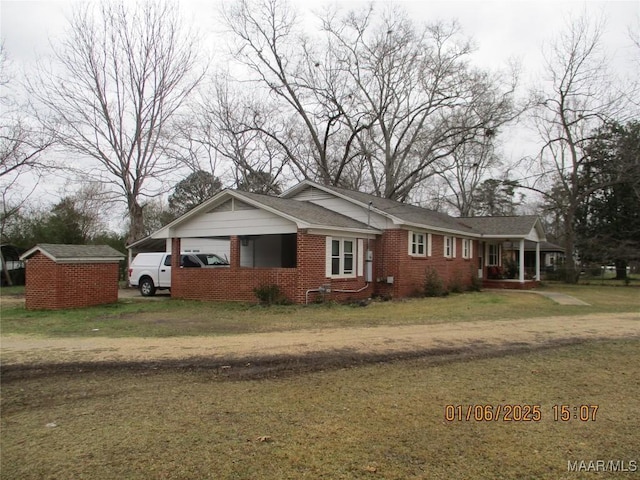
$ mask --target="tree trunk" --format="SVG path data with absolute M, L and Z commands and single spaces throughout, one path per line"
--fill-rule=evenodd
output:
M 574 221 L 575 217 L 573 209 L 570 207 L 566 213 L 564 233 L 565 234 L 564 243 L 566 260 L 565 263 L 565 277 L 564 279 L 565 283 L 574 284 L 578 282 L 579 274 L 577 270 L 574 254 L 575 244 L 575 232 Z
M 128 201 L 128 209 L 130 225 L 129 224 L 128 244 L 145 237 L 145 234 L 143 212 L 143 208 L 135 198 L 130 198 Z
M 624 280 L 628 277 L 627 276 L 626 270 L 627 264 L 626 260 L 622 259 L 617 259 L 616 261 L 615 259 L 616 275 L 616 280 Z

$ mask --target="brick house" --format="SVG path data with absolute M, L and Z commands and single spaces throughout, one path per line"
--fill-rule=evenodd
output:
M 446 286 L 455 283 L 469 285 L 474 277 L 485 278 L 491 261 L 502 262 L 496 255 L 503 241 L 531 240 L 537 242 L 544 240 L 544 232 L 537 217 L 516 217 L 526 219 L 513 225 L 513 232 L 505 222 L 498 234 L 487 233 L 471 219 L 463 219 L 363 193 L 318 184 L 306 180 L 277 197 L 231 190 L 224 190 L 148 237 L 129 246 L 131 252 L 155 242 L 173 253 L 171 297 L 191 299 L 255 301 L 254 287 L 278 285 L 287 298 L 296 303 L 308 303 L 320 297 L 338 300 L 361 299 L 379 295 L 396 298 L 420 294 L 427 269 L 435 269 Z M 200 251 L 226 256 L 230 264 L 228 268 L 202 269 L 180 268 L 179 252 Z
M 126 257 L 116 250 L 106 245 L 81 245 L 39 244 L 24 253 L 20 259 L 26 262 L 25 305 L 27 309 L 46 309 L 51 310 L 83 307 L 118 302 L 119 262 Z

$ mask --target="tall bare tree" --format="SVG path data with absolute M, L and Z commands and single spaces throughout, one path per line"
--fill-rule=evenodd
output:
M 270 105 L 264 101 L 255 101 L 251 95 L 243 92 L 224 75 L 218 75 L 208 89 L 203 89 L 199 103 L 194 109 L 191 116 L 187 117 L 179 126 L 181 140 L 174 155 L 195 172 L 203 169 L 220 178 L 226 183 L 233 183 L 236 187 L 261 193 L 274 193 L 278 191 L 282 176 L 288 169 L 288 158 L 277 141 L 262 131 L 280 132 L 267 123 L 274 123 L 274 115 L 270 114 Z
M 452 167 L 446 170 L 440 175 L 446 187 L 443 198 L 446 203 L 454 209 L 455 214 L 464 217 L 474 216 L 477 212 L 475 202 L 480 187 L 490 171 L 501 165 L 498 155 L 496 154 L 492 136 L 485 136 L 482 141 L 469 142 L 460 146 L 451 156 L 453 161 Z
M 353 133 L 344 125 L 343 118 L 347 110 L 351 110 L 355 98 L 344 85 L 344 75 L 336 65 L 336 60 L 327 52 L 315 47 L 313 42 L 303 34 L 294 11 L 284 0 L 240 0 L 224 10 L 224 17 L 235 39 L 233 50 L 234 56 L 254 74 L 253 80 L 263 87 L 277 106 L 277 110 L 269 112 L 278 118 L 277 124 L 264 118 L 259 112 L 248 118 L 246 127 L 261 133 L 277 144 L 291 164 L 305 177 L 314 179 L 327 184 L 344 184 L 344 175 L 354 159 L 353 149 L 355 134 L 370 126 L 369 114 L 361 113 L 357 118 L 352 111 Z
M 436 172 L 459 146 L 497 128 L 513 116 L 511 97 L 514 85 L 510 82 L 504 84 L 495 76 L 473 68 L 467 63 L 472 48 L 461 36 L 457 26 L 442 24 L 416 27 L 401 10 L 392 8 L 379 14 L 373 7 L 344 14 L 332 11 L 321 17 L 322 30 L 315 35 L 301 33 L 295 14 L 283 0 L 240 0 L 227 10 L 225 17 L 236 39 L 234 55 L 254 73 L 253 81 L 265 88 L 277 103 L 281 129 L 278 133 L 254 123 L 247 126 L 262 132 L 277 141 L 292 163 L 303 176 L 329 184 L 363 188 L 389 198 L 406 199 L 418 184 Z
M 534 121 L 543 144 L 539 156 L 542 173 L 537 179 L 537 183 L 529 187 L 547 197 L 550 202 L 558 201 L 557 209 L 563 212 L 563 241 L 567 256 L 567 281 L 577 281 L 577 272 L 574 255 L 576 238 L 575 229 L 575 218 L 578 207 L 594 190 L 604 185 L 583 186 L 580 174 L 589 158 L 587 148 L 599 126 L 612 119 L 623 119 L 630 113 L 628 100 L 630 96 L 617 87 L 614 76 L 609 72 L 607 63 L 601 51 L 605 25 L 603 21 L 594 22 L 584 16 L 571 20 L 545 53 L 546 83 L 535 93 L 538 106 L 534 111 Z
M 91 176 L 111 185 L 126 204 L 130 224 L 128 236 L 129 242 L 144 235 L 143 198 L 157 195 L 162 189 L 163 176 L 177 167 L 165 151 L 173 139 L 169 123 L 201 80 L 203 73 L 198 65 L 196 39 L 185 30 L 177 13 L 177 5 L 170 2 L 105 2 L 78 4 L 70 21 L 68 34 L 60 44 L 55 46 L 54 65 L 43 70 L 30 84 L 31 93 L 41 106 L 53 113 L 58 123 L 49 127 L 56 130 L 60 143 L 70 152 L 79 156 L 79 160 L 92 159 L 79 166 Z
M 14 76 L 11 72 L 4 45 L 0 43 L 0 106 L 2 113 L 0 120 L 0 241 L 4 241 L 6 225 L 20 210 L 36 187 L 41 174 L 49 166 L 44 156 L 45 151 L 52 146 L 54 139 L 53 135 L 41 129 L 25 114 L 26 108 L 18 100 L 18 96 L 15 91 L 16 84 Z M 27 175 L 31 175 L 30 181 L 23 181 Z
M 406 199 L 415 186 L 429 177 L 455 165 L 454 154 L 465 144 L 482 142 L 514 115 L 512 96 L 517 78 L 514 74 L 505 85 L 497 75 L 472 68 L 468 62 L 473 50 L 469 41 L 463 38 L 456 22 L 415 26 L 404 11 L 392 6 L 376 17 L 372 8 L 358 14 L 352 13 L 345 17 L 327 16 L 324 23 L 339 62 L 346 73 L 363 110 L 373 113 L 372 127 L 357 134 L 368 166 L 368 173 L 376 194 L 389 198 Z

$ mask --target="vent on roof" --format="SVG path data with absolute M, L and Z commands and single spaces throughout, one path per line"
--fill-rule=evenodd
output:
M 224 212 L 244 210 L 248 210 L 255 209 L 255 207 L 234 198 L 232 198 L 213 208 L 206 213 Z
M 332 197 L 331 195 L 325 192 L 313 187 L 307 187 L 299 193 L 295 195 L 294 199 L 301 201 L 314 201 L 328 199 Z

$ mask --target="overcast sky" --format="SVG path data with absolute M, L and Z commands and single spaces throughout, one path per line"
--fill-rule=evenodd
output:
M 403 6 L 415 21 L 458 20 L 465 34 L 472 37 L 477 48 L 474 61 L 480 65 L 501 68 L 511 57 L 520 60 L 522 67 L 522 91 L 539 81 L 542 65 L 541 46 L 560 32 L 569 17 L 585 13 L 590 17 L 606 17 L 607 27 L 603 44 L 616 74 L 633 78 L 639 77 L 638 50 L 631 47 L 631 31 L 637 36 L 640 29 L 640 0 L 598 1 L 480 1 L 474 0 L 460 1 L 400 0 L 395 2 Z M 73 0 L 0 0 L 0 32 L 9 60 L 14 68 L 27 70 L 34 66 L 36 57 L 50 55 L 50 42 L 63 35 Z M 204 33 L 220 31 L 222 27 L 217 19 L 217 2 L 202 0 L 180 0 L 179 5 L 187 20 L 192 22 Z M 505 146 L 504 153 L 508 161 L 526 155 L 523 141 L 512 141 Z M 291 0 L 301 11 L 318 10 L 327 2 L 308 0 Z M 205 40 L 210 49 L 216 53 L 222 51 L 219 37 L 211 34 Z M 348 2 L 335 2 L 347 8 L 361 6 L 369 2 L 352 0 Z M 512 139 L 522 135 L 521 131 L 512 135 Z
M 481 1 L 475 0 L 459 1 L 401 0 L 396 2 L 404 6 L 415 20 L 458 19 L 465 33 L 474 38 L 478 51 L 476 57 L 479 63 L 500 65 L 509 57 L 520 58 L 528 71 L 535 71 L 539 65 L 541 45 L 562 28 L 567 16 L 585 11 L 591 17 L 604 15 L 607 19 L 606 47 L 610 54 L 621 61 L 630 55 L 629 28 L 634 29 L 637 34 L 640 23 L 640 0 L 598 1 Z M 49 51 L 49 39 L 54 40 L 64 33 L 66 18 L 73 0 L 0 0 L 1 35 L 10 58 L 17 64 L 33 61 L 37 55 L 47 55 Z M 192 19 L 203 32 L 221 29 L 216 14 L 217 1 L 181 0 L 179 4 L 188 19 Z M 301 10 L 316 9 L 327 2 L 292 0 Z M 348 2 L 336 2 L 347 7 L 362 5 L 368 2 L 352 0 Z

